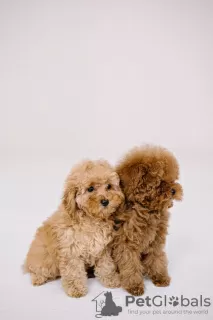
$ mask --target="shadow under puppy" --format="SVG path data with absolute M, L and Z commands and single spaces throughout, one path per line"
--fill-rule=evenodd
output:
M 111 217 L 125 198 L 120 188 L 118 175 L 106 161 L 98 160 L 100 161 L 85 161 L 73 168 L 66 181 L 62 201 L 57 211 L 49 218 L 48 218 L 38 230 L 27 255 L 23 270 L 30 273 L 33 285 L 41 285 L 47 281 L 61 276 L 64 289 L 69 296 L 76 297 L 84 296 L 87 292 L 87 275 L 86 270 L 94 265 L 95 274 L 104 286 L 109 287 L 116 287 L 120 286 L 120 281 L 113 261 L 111 255 L 109 244 L 112 240 L 113 230 L 113 221 Z
M 152 146 L 145 146 L 136 148 L 129 152 L 117 166 L 116 171 L 119 175 L 121 180 L 121 186 L 126 199 L 125 204 L 121 206 L 116 215 L 117 229 L 113 244 L 113 258 L 118 268 L 120 274 L 121 286 L 133 295 L 142 295 L 144 291 L 143 275 L 148 275 L 156 286 L 168 286 L 170 281 L 167 268 L 167 260 L 164 248 L 167 233 L 169 213 L 167 209 L 173 206 L 173 200 L 182 200 L 182 188 L 180 184 L 175 182 L 179 176 L 179 166 L 174 156 L 164 148 Z

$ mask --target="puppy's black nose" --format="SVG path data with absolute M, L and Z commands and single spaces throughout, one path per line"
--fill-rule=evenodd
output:
M 105 207 L 108 206 L 109 202 L 109 200 L 103 199 L 105 200 L 101 200 L 101 204 Z

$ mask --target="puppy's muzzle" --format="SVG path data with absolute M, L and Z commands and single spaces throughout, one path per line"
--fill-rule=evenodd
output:
M 110 201 L 106 199 L 102 199 L 104 200 L 101 200 L 101 204 L 105 207 L 108 206 L 109 202 Z

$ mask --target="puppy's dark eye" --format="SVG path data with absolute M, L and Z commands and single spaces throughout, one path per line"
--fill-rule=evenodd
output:
M 112 184 L 108 184 L 107 186 L 107 190 L 110 190 L 112 186 L 110 185 Z
M 93 192 L 94 191 L 94 187 L 92 186 L 91 186 L 86 190 L 89 192 Z
M 172 188 L 171 190 L 171 194 L 174 195 L 175 195 L 176 191 L 176 190 Z

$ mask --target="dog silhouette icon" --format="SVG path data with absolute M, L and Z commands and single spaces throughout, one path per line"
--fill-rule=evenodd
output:
M 105 294 L 104 292 L 105 300 L 105 304 L 102 309 L 101 311 L 101 315 L 104 316 L 118 316 L 119 312 L 123 311 L 122 310 L 122 307 L 116 305 L 114 301 L 113 300 L 112 293 L 110 292 L 106 292 Z

